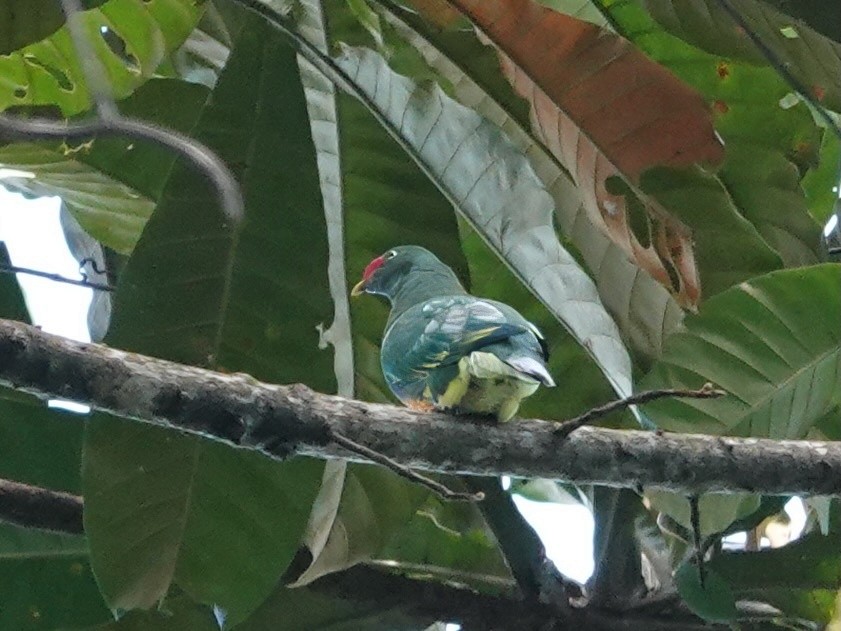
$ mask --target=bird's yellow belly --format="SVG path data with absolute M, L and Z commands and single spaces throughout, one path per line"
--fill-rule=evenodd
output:
M 501 422 L 509 421 L 516 413 L 522 400 L 535 392 L 539 385 L 538 381 L 516 371 L 490 353 L 474 352 L 468 357 L 462 358 L 459 362 L 459 373 L 435 403 L 439 409 L 451 409 L 463 413 L 493 415 Z

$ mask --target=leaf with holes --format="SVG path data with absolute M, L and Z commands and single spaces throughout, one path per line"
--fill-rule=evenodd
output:
M 188 37 L 202 15 L 202 5 L 189 0 L 110 0 L 99 7 L 82 12 L 79 17 L 80 29 L 88 39 L 108 79 L 108 86 L 115 98 L 123 98 L 152 76 L 160 63 Z M 65 25 L 46 38 L 0 57 L 0 73 L 5 79 L 0 85 L 0 112 L 12 106 L 56 105 L 66 117 L 90 108 L 91 98 L 84 81 L 78 55 Z
M 719 164 L 723 157 L 723 148 L 714 133 L 710 112 L 700 96 L 663 68 L 651 62 L 624 39 L 597 26 L 541 6 L 530 0 L 500 0 L 492 2 L 453 1 L 498 51 L 503 72 L 519 94 L 528 99 L 535 133 L 575 180 L 591 221 L 626 251 L 626 255 L 678 296 L 679 301 L 689 306 L 697 304 L 700 294 L 690 230 L 651 199 L 639 205 L 648 228 L 633 230 L 630 205 L 636 203 L 622 194 L 623 188 L 636 186 L 643 171 L 655 166 L 683 167 L 696 163 Z
M 319 350 L 316 325 L 330 316 L 331 303 L 326 278 L 328 259 L 315 157 L 295 55 L 255 19 L 245 26 L 211 99 L 202 111 L 194 133 L 231 165 L 242 185 L 247 211 L 242 224 L 232 225 L 219 211 L 214 194 L 201 175 L 184 165 L 175 166 L 154 214 L 121 277 L 108 344 L 182 362 L 230 371 L 246 371 L 267 382 L 303 382 L 321 391 L 335 390 L 331 354 Z M 293 460 L 281 463 L 181 434 L 101 417 L 89 424 L 84 457 L 85 517 L 97 579 L 113 608 L 151 607 L 166 594 L 173 580 L 197 601 L 219 606 L 231 625 L 242 619 L 267 596 L 296 551 L 324 470 L 321 462 Z
M 816 100 L 836 111 L 841 110 L 841 43 L 831 39 L 759 0 L 742 0 L 733 6 L 756 35 L 798 80 L 802 81 Z M 745 60 L 753 64 L 772 65 L 762 52 L 751 40 L 745 30 L 734 21 L 717 0 L 643 0 L 643 6 L 665 29 L 687 42 L 716 55 Z M 831 19 L 837 23 L 838 17 L 837 11 Z

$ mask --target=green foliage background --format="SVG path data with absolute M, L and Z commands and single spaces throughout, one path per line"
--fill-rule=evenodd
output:
M 642 209 L 654 207 L 687 229 L 703 293 L 689 306 L 608 235 L 587 206 L 591 191 L 532 124 L 530 106 L 505 79 L 497 52 L 510 53 L 514 40 L 485 41 L 453 7 L 470 3 L 375 0 L 207 0 L 107 0 L 85 2 L 81 22 L 105 70 L 121 112 L 184 132 L 204 142 L 229 165 L 240 183 L 248 211 L 241 226 L 225 220 L 204 178 L 152 143 L 112 138 L 79 143 L 33 142 L 0 144 L 0 164 L 33 174 L 0 182 L 27 195 L 60 195 L 65 209 L 102 248 L 117 286 L 109 320 L 92 321 L 110 345 L 190 364 L 375 401 L 392 401 L 379 370 L 378 345 L 387 310 L 373 299 L 349 304 L 346 294 L 368 261 L 396 243 L 417 243 L 435 251 L 475 293 L 513 304 L 548 335 L 558 388 L 540 390 L 521 409 L 522 416 L 558 421 L 639 389 L 716 384 L 729 392 L 720 401 L 670 400 L 610 420 L 616 427 L 655 426 L 669 431 L 781 438 L 837 439 L 841 410 L 841 264 L 829 261 L 820 230 L 837 207 L 841 141 L 712 0 L 546 0 L 542 4 L 620 35 L 701 95 L 726 152 L 722 165 L 614 174 L 629 213 L 629 230 L 642 242 L 651 243 L 657 224 Z M 75 537 L 0 527 L 0 628 L 241 629 L 423 629 L 434 622 L 397 599 L 363 602 L 319 593 L 317 578 L 363 563 L 495 594 L 513 589 L 511 575 L 490 529 L 476 507 L 448 504 L 378 467 L 296 459 L 281 464 L 199 439 L 99 414 L 84 418 L 52 409 L 15 390 L 0 391 L 0 476 L 85 495 L 85 537 Z M 811 498 L 804 537 L 784 548 L 715 553 L 705 590 L 691 567 L 686 497 L 586 489 L 570 494 L 551 481 L 513 486 L 534 499 L 584 502 L 596 515 L 597 572 L 588 586 L 594 596 L 611 592 L 611 607 L 631 609 L 646 589 L 638 560 L 645 556 L 659 595 L 674 596 L 704 620 L 737 621 L 748 614 L 736 604 L 749 600 L 774 606 L 760 624 L 810 629 L 840 623 L 841 555 L 838 500 Z M 92 104 L 63 17 L 52 0 L 0 0 L 0 110 L 86 117 Z M 841 26 L 829 26 L 818 3 L 736 2 L 748 22 L 839 125 L 841 106 Z M 780 519 L 780 500 L 750 496 L 702 497 L 702 532 L 715 551 L 722 536 Z M 0 276 L 1 317 L 29 319 L 14 277 Z M 313 562 L 280 580 L 303 545 Z M 549 58 L 528 80 L 538 86 L 551 79 Z M 574 121 L 584 138 L 601 117 Z M 522 9 L 525 0 L 499 1 L 506 11 Z

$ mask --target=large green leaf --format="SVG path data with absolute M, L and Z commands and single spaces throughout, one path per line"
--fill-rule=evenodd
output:
M 0 54 L 6 54 L 47 37 L 61 27 L 65 20 L 60 4 L 54 0 L 4 0 L 0 5 Z M 91 8 L 101 5 L 106 0 L 82 0 L 81 5 L 85 8 Z
M 170 151 L 145 141 L 120 138 L 99 138 L 75 145 L 48 143 L 20 143 L 0 146 L 0 165 L 29 173 L 27 177 L 4 178 L 1 183 L 8 189 L 38 196 L 60 195 L 68 209 L 87 232 L 104 244 L 121 253 L 131 252 L 153 210 L 176 156 Z M 182 132 L 190 131 L 207 96 L 207 89 L 181 81 L 156 79 L 149 82 L 119 104 L 121 113 L 151 121 Z
M 825 224 L 833 213 L 838 199 L 838 185 L 841 180 L 841 140 L 834 133 L 825 133 L 821 143 L 818 165 L 804 176 L 802 183 L 809 206 L 809 212 L 821 225 Z
M 379 346 L 388 311 L 384 304 L 370 298 L 357 300 L 347 308 L 347 287 L 355 283 L 369 260 L 399 243 L 415 243 L 429 247 L 453 267 L 466 282 L 466 264 L 460 251 L 456 223 L 449 203 L 362 105 L 345 95 L 336 95 L 334 85 L 304 60 L 300 60 L 318 160 L 330 251 L 330 285 L 335 307 L 333 323 L 322 337 L 336 347 L 334 367 L 341 394 L 374 401 L 393 400 L 383 380 L 379 359 Z M 314 563 L 300 578 L 301 583 L 372 557 L 410 518 L 414 507 L 424 496 L 424 491 L 384 470 L 352 464 L 346 474 L 339 464 L 328 463 L 324 483 L 311 519 L 305 542 Z M 304 3 L 298 26 L 322 52 L 328 50 L 328 41 L 352 25 L 341 2 L 329 4 L 313 0 Z M 383 501 L 382 489 L 388 489 L 388 501 Z M 326 31 L 326 14 L 330 17 L 330 32 Z M 385 181 L 399 185 L 385 187 Z
M 789 71 L 811 90 L 811 95 L 835 111 L 841 111 L 841 44 L 817 32 L 799 20 L 795 20 L 761 0 L 742 0 L 734 6 L 761 41 L 785 64 Z M 717 0 L 642 0 L 642 4 L 662 26 L 685 41 L 716 55 L 745 60 L 755 64 L 770 64 L 763 54 L 725 11 Z M 838 21 L 837 11 L 832 19 Z
M 0 147 L 0 163 L 28 173 L 27 177 L 6 178 L 2 183 L 8 189 L 36 196 L 60 196 L 73 214 L 82 219 L 92 234 L 119 251 L 129 253 L 154 208 L 154 202 L 126 185 L 91 167 L 73 158 L 72 153 L 63 154 L 48 147 L 31 143 L 18 143 Z
M 675 581 L 678 589 L 684 601 L 691 611 L 707 621 L 720 622 L 730 621 L 737 617 L 737 612 L 735 598 L 727 582 L 721 578 L 718 573 L 711 569 L 707 569 L 703 581 L 698 567 L 690 563 L 683 563 L 675 575 Z
M 331 355 L 319 350 L 316 325 L 330 315 L 330 296 L 327 290 L 326 247 L 315 159 L 294 53 L 254 19 L 246 25 L 209 103 L 203 110 L 195 133 L 231 165 L 242 184 L 247 210 L 242 225 L 232 225 L 219 211 L 215 197 L 202 177 L 186 167 L 175 167 L 155 213 L 121 278 L 108 343 L 187 363 L 248 372 L 263 380 L 278 382 L 301 381 L 324 392 L 335 389 Z M 231 624 L 241 619 L 267 595 L 294 554 L 319 483 L 323 464 L 312 461 L 279 463 L 186 436 L 100 417 L 91 423 L 85 454 L 86 524 L 97 576 L 112 607 L 149 607 L 165 594 L 172 580 L 197 600 L 218 606 Z
M 378 551 L 375 556 L 376 563 L 410 575 L 421 574 L 434 577 L 440 581 L 453 581 L 487 593 L 511 592 L 514 587 L 514 582 L 494 536 L 486 523 L 481 510 L 475 503 L 453 502 L 442 500 L 433 494 L 428 494 L 424 503 L 420 505 L 412 519 L 389 540 L 386 546 Z
M 85 523 L 91 540 L 92 558 L 100 586 L 112 607 L 121 610 L 154 605 L 174 579 L 182 589 L 200 601 L 216 605 L 232 623 L 242 619 L 264 599 L 296 549 L 318 487 L 322 464 L 298 459 L 279 465 L 257 454 L 239 452 L 217 444 L 193 445 L 166 431 L 128 425 L 115 445 L 115 423 L 94 421 L 87 434 L 85 457 L 86 501 Z
M 100 7 L 81 12 L 79 22 L 105 72 L 111 92 L 116 98 L 125 97 L 152 75 L 164 58 L 185 40 L 200 18 L 202 10 L 201 5 L 190 0 L 109 0 Z M 65 25 L 47 38 L 0 57 L 0 75 L 4 79 L 0 86 L 0 112 L 12 106 L 41 105 L 56 105 L 67 116 L 88 109 L 92 101 L 85 83 L 79 58 Z
M 140 140 L 114 137 L 96 138 L 92 143 L 68 148 L 71 156 L 130 187 L 155 202 L 159 199 L 174 162 L 182 160 L 175 153 L 154 143 Z M 118 103 L 121 114 L 142 119 L 189 135 L 195 125 L 209 94 L 207 87 L 181 80 L 154 78 L 140 87 L 128 97 Z M 133 244 L 139 237 L 139 230 L 133 237 Z M 119 249 L 102 239 L 111 248 Z
M 374 556 L 385 547 L 394 533 L 406 525 L 430 491 L 416 485 L 408 485 L 404 479 L 378 466 L 354 464 L 348 466 L 337 511 L 333 519 L 325 522 L 322 527 L 330 530 L 311 565 L 295 581 L 294 585 L 305 585 L 326 574 L 342 570 Z
M 76 628 L 96 624 L 108 619 L 110 615 L 103 603 L 86 557 L 70 555 L 62 558 L 16 559 L 3 560 L 0 575 L 0 591 L 3 595 L 3 603 L 0 607 L 0 628 L 25 630 L 34 629 Z
M 696 387 L 710 381 L 728 392 L 726 397 L 705 400 L 669 399 L 645 405 L 646 414 L 665 430 L 791 439 L 802 438 L 814 422 L 838 401 L 841 363 L 841 334 L 838 324 L 841 313 L 841 265 L 825 264 L 807 268 L 775 272 L 740 285 L 709 301 L 699 314 L 685 320 L 685 329 L 672 336 L 661 359 L 641 383 L 642 388 L 672 387 L 677 388 Z

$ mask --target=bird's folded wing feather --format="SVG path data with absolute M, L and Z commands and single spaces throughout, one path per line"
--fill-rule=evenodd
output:
M 419 371 L 426 371 L 442 366 L 455 363 L 461 358 L 482 347 L 525 333 L 531 333 L 530 329 L 523 325 L 511 323 L 502 311 L 491 303 L 473 298 L 453 297 L 426 302 L 418 316 L 424 325 L 414 342 L 406 352 L 402 363 Z

